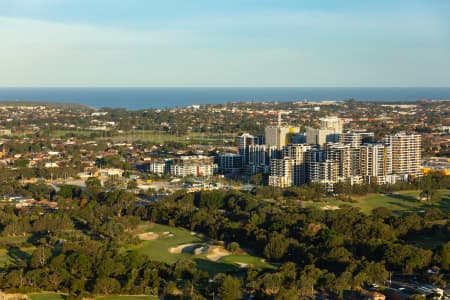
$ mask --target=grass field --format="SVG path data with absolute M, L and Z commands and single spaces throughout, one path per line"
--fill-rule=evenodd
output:
M 275 266 L 272 265 L 268 263 L 262 258 L 254 256 L 248 255 L 237 254 L 234 254 L 227 256 L 220 259 L 219 262 L 223 263 L 232 264 L 240 266 L 244 266 L 245 265 L 260 269 L 275 269 Z
M 54 130 L 52 131 L 51 132 L 51 136 L 59 138 L 60 137 L 73 136 L 71 135 L 78 137 L 89 137 L 92 133 L 96 133 L 96 131 L 84 130 Z
M 112 136 L 110 132 L 87 130 L 55 130 L 50 133 L 54 137 L 64 137 L 69 136 L 88 137 L 95 134 L 101 137 L 124 140 L 122 139 L 133 140 L 143 140 L 152 141 L 158 143 L 163 143 L 169 141 L 184 143 L 192 143 L 201 142 L 205 143 L 214 142 L 223 142 L 223 140 L 227 140 L 234 141 L 236 134 L 232 133 L 224 133 L 219 135 L 215 135 L 210 133 L 189 133 L 185 135 L 179 135 L 147 130 L 142 131 L 142 130 L 131 131 L 120 133 L 116 133 Z
M 274 266 L 262 260 L 262 258 L 246 254 L 233 255 L 224 256 L 217 261 L 213 261 L 207 258 L 205 254 L 194 255 L 193 253 L 169 253 L 170 248 L 185 244 L 196 244 L 206 242 L 206 240 L 198 236 L 191 234 L 191 232 L 185 229 L 172 227 L 156 224 L 150 224 L 152 225 L 142 226 L 134 234 L 151 231 L 160 235 L 158 239 L 147 241 L 143 241 L 137 245 L 128 246 L 124 251 L 135 251 L 148 256 L 153 260 L 165 262 L 170 264 L 175 263 L 178 259 L 183 258 L 192 259 L 196 264 L 198 268 L 211 274 L 215 274 L 221 272 L 231 272 L 240 270 L 242 266 L 248 265 L 257 268 L 275 268 Z M 168 232 L 173 233 L 172 237 L 163 234 Z
M 0 244 L 9 245 L 19 245 L 25 243 L 29 238 L 29 236 L 20 236 L 12 237 L 7 236 L 3 237 L 0 237 Z
M 152 296 L 131 296 L 124 295 L 122 296 L 103 296 L 97 297 L 94 299 L 103 300 L 154 300 L 159 298 Z M 31 300 L 63 300 L 67 298 L 63 295 L 58 294 L 54 293 L 36 293 L 35 294 L 31 294 L 27 295 L 29 296 Z
M 127 250 L 137 251 L 139 253 L 144 254 L 155 260 L 170 263 L 175 263 L 180 258 L 184 257 L 189 258 L 191 255 L 184 253 L 177 254 L 169 252 L 169 248 L 178 246 L 183 244 L 203 242 L 203 240 L 192 234 L 186 229 L 172 227 L 156 224 L 152 224 L 152 225 L 141 227 L 140 231 L 151 231 L 159 234 L 161 236 L 157 240 L 149 241 L 142 241 L 140 244 L 131 246 L 126 249 Z M 163 232 L 170 232 L 174 235 L 173 237 L 163 236 Z
M 65 297 L 59 294 L 53 293 L 38 293 L 34 294 L 30 294 L 27 296 L 29 296 L 31 300 L 61 300 L 65 299 Z
M 159 299 L 159 298 L 152 296 L 101 296 L 94 299 L 103 300 L 152 300 Z
M 7 249 L 0 249 L 0 267 L 3 267 L 11 264 L 17 261 L 26 259 L 30 258 L 32 253 L 35 249 L 35 247 L 10 247 Z
M 370 194 L 363 197 L 354 198 L 355 202 L 346 202 L 334 199 L 323 202 L 307 202 L 308 205 L 320 207 L 322 208 L 326 206 L 335 206 L 339 207 L 343 205 L 348 205 L 360 208 L 363 213 L 370 213 L 375 208 L 383 206 L 388 208 L 394 212 L 392 213 L 401 213 L 410 211 L 419 212 L 431 207 L 437 207 L 441 209 L 445 212 L 450 212 L 450 190 L 441 190 L 441 200 L 435 203 L 430 204 L 418 200 L 418 197 L 421 191 L 413 190 L 408 191 L 400 191 L 389 194 Z

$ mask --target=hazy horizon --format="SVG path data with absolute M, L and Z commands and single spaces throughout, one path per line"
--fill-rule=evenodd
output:
M 273 87 L 449 87 L 450 81 L 450 2 L 437 0 L 356 1 L 321 0 L 308 2 L 289 0 L 239 0 L 219 1 L 197 0 L 190 1 L 176 0 L 157 1 L 135 0 L 125 2 L 120 0 L 5 0 L 0 2 L 0 64 L 5 71 L 0 73 L 0 86 L 7 87 Z
M 263 86 L 192 86 L 129 86 L 122 86 L 118 85 L 112 86 L 41 86 L 29 86 L 0 86 L 0 89 L 66 89 L 74 89 L 78 88 L 83 89 L 122 89 L 172 89 L 170 88 L 177 89 L 228 89 L 226 88 L 235 89 L 305 89 L 409 89 L 450 89 L 450 86 L 271 86 L 267 85 Z

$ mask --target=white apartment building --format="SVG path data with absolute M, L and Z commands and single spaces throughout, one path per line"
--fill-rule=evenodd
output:
M 283 147 L 282 154 L 284 158 L 290 158 L 294 160 L 294 184 L 299 185 L 303 184 L 307 182 L 306 171 L 306 152 L 312 149 L 310 145 L 298 144 L 290 144 Z
M 218 166 L 214 162 L 212 157 L 203 156 L 199 155 L 200 156 L 182 156 L 173 160 L 173 163 L 170 167 L 170 173 L 175 176 L 181 177 L 192 176 L 203 176 L 205 177 L 214 175 L 217 170 Z
M 270 169 L 270 160 L 277 157 L 277 150 L 275 146 L 261 145 L 256 144 L 249 146 L 248 153 L 249 159 L 247 167 L 247 173 L 251 174 L 262 173 L 268 174 Z
M 352 162 L 351 149 L 350 145 L 346 144 L 338 143 L 329 143 L 327 145 L 326 154 L 327 160 L 331 160 L 331 161 L 335 162 L 335 166 L 339 180 L 343 181 L 352 176 Z
M 269 181 L 269 185 L 274 187 L 285 188 L 294 185 L 294 178 L 293 174 L 294 168 L 294 160 L 290 158 L 284 158 L 282 159 L 272 159 L 271 162 Z

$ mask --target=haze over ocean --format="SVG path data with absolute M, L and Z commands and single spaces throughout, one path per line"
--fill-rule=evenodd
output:
M 337 88 L 302 88 L 205 88 L 104 88 L 74 88 L 0 88 L 0 101 L 28 101 L 74 103 L 82 104 L 98 108 L 107 107 L 134 110 L 152 108 L 169 108 L 201 104 L 216 104 L 229 102 L 248 101 L 260 102 L 265 101 L 302 101 L 306 99 L 310 101 L 331 100 L 347 100 L 352 98 L 357 100 L 389 102 L 398 101 L 404 101 L 408 102 L 426 99 L 450 99 L 450 88 Z

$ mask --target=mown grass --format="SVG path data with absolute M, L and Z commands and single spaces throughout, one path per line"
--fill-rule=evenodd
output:
M 120 139 L 152 141 L 156 143 L 162 143 L 170 141 L 182 143 L 207 142 L 221 142 L 224 140 L 234 140 L 236 133 L 227 133 L 216 135 L 209 133 L 190 133 L 183 135 L 179 135 L 162 132 L 147 130 L 125 131 L 127 132 L 115 133 L 90 130 L 53 130 L 50 134 L 54 137 L 66 137 L 70 136 L 81 137 L 89 137 L 94 134 L 105 138 Z
M 158 297 L 152 296 L 135 296 L 129 295 L 131 296 L 124 295 L 122 296 L 103 296 L 97 297 L 94 299 L 103 300 L 150 300 L 159 299 Z
M 28 241 L 29 237 L 28 235 L 24 236 L 18 236 L 12 237 L 6 236 L 0 237 L 0 244 L 7 245 L 19 245 L 24 243 Z
M 119 296 L 103 296 L 95 297 L 95 299 L 102 300 L 153 300 L 158 299 L 158 297 L 152 296 L 143 296 L 125 295 L 121 295 Z M 66 296 L 64 295 L 53 293 L 35 293 L 27 295 L 29 296 L 31 300 L 62 300 L 66 299 Z
M 409 190 L 407 191 L 400 191 L 388 194 L 371 194 L 361 197 L 354 197 L 352 202 L 346 202 L 339 200 L 331 199 L 324 202 L 307 202 L 307 205 L 314 206 L 322 208 L 326 206 L 335 206 L 340 207 L 343 205 L 349 205 L 355 207 L 360 208 L 362 212 L 370 214 L 374 208 L 381 207 L 386 207 L 396 214 L 407 212 L 420 212 L 431 207 L 436 207 L 441 209 L 445 212 L 450 212 L 450 190 L 440 190 L 441 194 L 441 199 L 434 203 L 426 203 L 428 202 L 417 200 L 421 191 L 415 190 Z
M 62 300 L 66 299 L 66 297 L 62 295 L 54 293 L 33 293 L 35 294 L 31 294 L 27 295 L 29 296 L 31 300 Z
M 191 234 L 191 232 L 186 229 L 166 226 L 157 224 L 152 224 L 151 226 L 143 227 L 146 229 L 141 228 L 140 232 L 151 231 L 157 233 L 161 236 L 158 239 L 150 241 L 143 241 L 137 245 L 131 245 L 125 248 L 128 251 L 135 251 L 141 254 L 145 254 L 151 259 L 172 264 L 182 257 L 189 258 L 191 255 L 187 253 L 170 253 L 169 249 L 183 244 L 194 243 L 200 243 L 204 241 L 200 238 Z M 169 232 L 173 234 L 173 236 L 163 235 L 164 232 Z
M 222 257 L 219 261 L 219 262 L 236 265 L 237 266 L 242 266 L 246 265 L 249 267 L 253 267 L 259 269 L 273 269 L 277 268 L 273 265 L 266 262 L 263 258 L 255 256 L 244 254 L 233 254 L 228 256 Z
M 5 249 L 0 249 L 0 267 L 3 267 L 14 264 L 16 262 L 29 259 L 31 255 L 36 248 L 33 246 L 31 247 L 9 247 Z
M 192 253 L 170 253 L 169 249 L 180 245 L 192 243 L 194 244 L 205 243 L 207 240 L 196 235 L 192 235 L 191 232 L 185 229 L 156 224 L 140 226 L 134 233 L 135 234 L 151 231 L 159 234 L 161 236 L 158 239 L 150 241 L 143 241 L 136 245 L 131 245 L 125 248 L 125 251 L 135 251 L 139 253 L 147 255 L 151 260 L 160 261 L 172 264 L 181 258 L 191 259 L 196 263 L 196 267 L 213 275 L 220 272 L 225 273 L 238 271 L 242 269 L 239 263 L 261 269 L 274 269 L 275 267 L 258 257 L 247 254 L 234 254 L 222 257 L 217 261 L 212 261 L 207 258 L 206 254 L 201 254 L 195 255 Z M 169 232 L 173 234 L 172 238 L 162 233 Z

